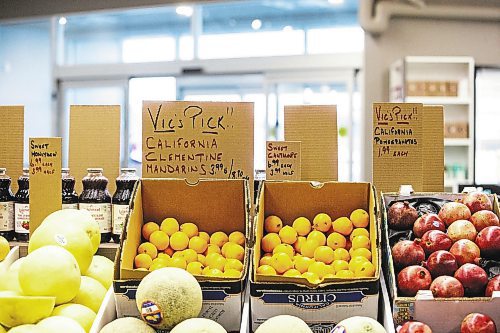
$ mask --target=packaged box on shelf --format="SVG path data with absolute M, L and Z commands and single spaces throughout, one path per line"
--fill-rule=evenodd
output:
M 175 217 L 180 223 L 189 221 L 195 223 L 201 231 L 212 233 L 216 231 L 223 231 L 228 234 L 234 231 L 240 231 L 248 237 L 249 233 L 250 207 L 250 199 L 248 181 L 244 180 L 201 180 L 195 184 L 190 184 L 182 179 L 142 179 L 136 186 L 124 232 L 115 263 L 115 276 L 114 287 L 118 317 L 131 316 L 139 317 L 139 312 L 136 305 L 135 294 L 141 279 L 146 276 L 149 272 L 134 269 L 134 259 L 137 253 L 137 249 L 141 242 L 141 230 L 144 223 L 151 221 L 161 222 L 165 217 Z M 203 306 L 200 316 L 214 320 L 221 324 L 229 332 L 238 332 L 240 329 L 249 258 L 249 249 L 247 245 L 244 261 L 244 268 L 241 278 L 234 279 L 197 276 L 203 292 Z
M 387 285 L 392 306 L 395 325 L 399 325 L 409 320 L 415 320 L 423 322 L 429 325 L 433 331 L 443 333 L 454 333 L 459 331 L 461 322 L 466 315 L 473 312 L 488 314 L 497 324 L 497 328 L 500 321 L 500 293 L 494 293 L 492 297 L 433 298 L 431 291 L 421 291 L 414 297 L 404 297 L 399 295 L 396 280 L 396 272 L 393 263 L 387 218 L 387 209 L 393 201 L 410 200 L 420 198 L 426 200 L 430 198 L 435 200 L 452 201 L 458 200 L 465 194 L 437 193 L 415 193 L 406 196 L 402 196 L 396 193 L 383 193 L 381 202 L 382 220 L 382 267 Z M 500 212 L 496 195 L 489 195 L 495 213 L 498 217 Z M 433 205 L 427 207 L 433 206 L 435 211 L 439 209 Z M 444 315 L 447 320 L 442 320 Z
M 374 188 L 368 183 L 347 183 L 331 182 L 319 183 L 300 181 L 265 181 L 260 188 L 255 220 L 255 241 L 250 282 L 251 329 L 253 333 L 267 318 L 282 314 L 294 315 L 306 321 L 314 332 L 329 332 L 340 320 L 356 315 L 369 316 L 376 319 L 378 312 L 380 270 L 379 229 L 378 210 Z M 306 279 L 278 276 L 263 276 L 255 273 L 261 256 L 261 240 L 263 236 L 263 226 L 265 217 L 272 215 L 279 216 L 285 225 L 291 225 L 294 219 L 300 216 L 304 216 L 312 221 L 315 215 L 321 212 L 329 214 L 334 219 L 348 215 L 357 208 L 361 208 L 369 213 L 370 219 L 369 229 L 373 262 L 376 268 L 375 276 L 371 278 L 355 278 L 349 279 L 331 278 L 316 286 L 308 283 Z
M 445 125 L 444 134 L 445 138 L 468 138 L 468 122 L 446 122 Z

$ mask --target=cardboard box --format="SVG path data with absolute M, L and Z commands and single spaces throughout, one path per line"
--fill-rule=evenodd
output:
M 13 193 L 16 193 L 18 189 L 17 179 L 22 175 L 24 152 L 24 106 L 0 106 L 0 167 L 6 168 L 7 175 L 11 176 L 12 182 L 11 186 Z
M 368 183 L 348 183 L 328 182 L 322 183 L 274 181 L 265 181 L 261 187 L 255 220 L 255 240 L 250 286 L 251 330 L 255 331 L 262 322 L 271 317 L 282 314 L 294 315 L 306 321 L 314 332 L 329 332 L 340 320 L 356 315 L 369 316 L 376 319 L 378 310 L 380 267 L 379 234 L 379 222 L 377 216 L 377 206 L 374 188 Z M 371 249 L 375 266 L 377 267 L 375 277 L 371 278 L 343 279 L 330 279 L 317 286 L 312 285 L 302 278 L 288 278 L 280 276 L 261 276 L 256 274 L 255 269 L 258 265 L 261 254 L 260 242 L 263 235 L 263 225 L 265 217 L 276 214 L 282 219 L 285 225 L 291 225 L 294 219 L 300 216 L 304 216 L 312 220 L 317 213 L 325 212 L 335 219 L 342 216 L 348 216 L 354 210 L 359 208 L 365 209 L 370 215 Z
M 408 320 L 414 320 L 421 321 L 429 325 L 434 332 L 445 333 L 455 333 L 460 331 L 460 325 L 463 318 L 468 314 L 472 312 L 477 312 L 484 313 L 490 316 L 497 324 L 500 323 L 500 293 L 494 294 L 492 298 L 482 297 L 470 297 L 443 299 L 433 297 L 430 291 L 419 291 L 416 297 L 402 297 L 398 295 L 396 281 L 396 276 L 393 264 L 387 224 L 387 213 L 386 208 L 389 203 L 394 200 L 409 199 L 421 197 L 429 197 L 448 200 L 456 200 L 461 198 L 464 194 L 436 193 L 415 193 L 409 196 L 401 196 L 396 193 L 386 193 L 382 195 L 381 207 L 382 215 L 382 235 L 383 269 L 389 292 L 389 296 L 392 304 L 394 322 L 396 326 Z M 493 204 L 494 211 L 498 217 L 500 212 L 496 195 L 490 195 Z
M 115 275 L 114 288 L 117 306 L 118 317 L 131 316 L 139 316 L 135 298 L 135 293 L 142 278 L 150 272 L 145 271 L 133 270 L 133 262 L 137 252 L 137 248 L 141 242 L 141 229 L 144 222 L 155 221 L 160 222 L 167 217 L 174 217 L 181 223 L 185 221 L 195 222 L 201 231 L 212 233 L 216 231 L 223 231 L 227 233 L 234 231 L 241 231 L 248 237 L 250 233 L 249 224 L 250 214 L 250 199 L 248 181 L 239 179 L 229 180 L 212 180 L 204 179 L 195 184 L 190 184 L 181 179 L 142 179 L 136 187 L 120 248 L 115 263 Z M 200 316 L 218 321 L 228 332 L 237 332 L 240 328 L 246 283 L 247 270 L 249 259 L 249 247 L 247 246 L 242 277 L 238 279 L 210 278 L 202 276 L 196 276 L 203 290 L 203 307 Z

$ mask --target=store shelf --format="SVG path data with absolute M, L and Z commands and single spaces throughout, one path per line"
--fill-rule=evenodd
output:
M 411 103 L 420 103 L 428 105 L 468 105 L 472 102 L 466 99 L 454 97 L 440 96 L 407 96 L 405 99 L 406 102 Z
M 472 141 L 468 138 L 445 138 L 444 141 L 444 145 L 447 146 L 468 146 L 472 144 Z
M 115 260 L 116 252 L 119 246 L 119 244 L 115 243 L 102 243 L 104 244 L 100 244 L 99 248 L 96 254 L 96 255 L 100 255 L 108 258 L 113 261 Z M 20 252 L 20 257 L 23 257 L 27 255 L 28 249 L 28 243 L 26 242 L 22 242 L 13 241 L 9 242 L 10 246 L 12 246 L 10 247 L 19 246 Z

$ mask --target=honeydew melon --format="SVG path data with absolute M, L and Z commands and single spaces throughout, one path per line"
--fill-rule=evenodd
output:
M 0 295 L 0 324 L 6 327 L 13 327 L 25 324 L 32 324 L 36 323 L 42 319 L 47 317 L 51 314 L 55 304 L 55 297 L 25 296 L 17 295 L 13 292 L 2 292 Z
M 201 318 L 192 318 L 184 321 L 175 326 L 169 333 L 228 333 L 221 325 L 216 322 L 209 319 Z
M 155 329 L 149 326 L 143 321 L 139 319 L 132 317 L 127 317 L 123 318 L 117 319 L 109 323 L 102 328 L 99 333 L 115 333 L 117 332 L 122 333 L 156 333 Z
M 289 315 L 277 315 L 279 316 L 272 317 L 267 320 L 262 324 L 258 327 L 255 333 L 273 333 L 277 332 L 298 333 L 312 333 L 312 331 L 306 323 L 301 319 L 297 317 Z
M 37 325 L 39 327 L 53 333 L 57 332 L 72 333 L 85 333 L 85 330 L 74 320 L 66 317 L 60 316 L 49 317 L 44 319 L 40 321 Z

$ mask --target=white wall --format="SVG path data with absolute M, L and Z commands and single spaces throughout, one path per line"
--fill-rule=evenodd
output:
M 364 176 L 365 180 L 371 180 L 371 166 L 372 144 L 371 140 L 372 124 L 372 111 L 371 106 L 373 102 L 382 102 L 388 100 L 389 80 L 389 65 L 396 60 L 406 56 L 471 56 L 475 58 L 476 65 L 500 65 L 500 22 L 480 22 L 398 18 L 391 20 L 389 28 L 386 32 L 377 37 L 365 33 L 365 80 L 364 84 L 365 108 L 365 147 Z

